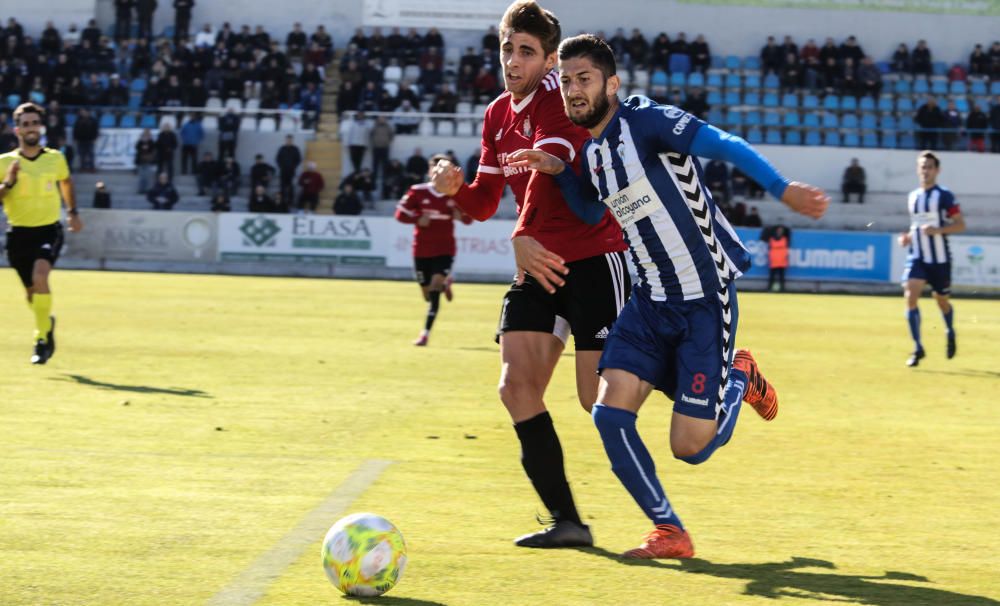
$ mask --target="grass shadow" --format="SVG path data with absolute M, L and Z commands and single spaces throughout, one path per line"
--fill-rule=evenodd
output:
M 137 393 L 148 394 L 158 394 L 202 398 L 214 398 L 209 393 L 196 389 L 170 388 L 164 388 L 141 385 L 130 385 L 110 383 L 96 380 L 86 376 L 73 374 L 65 374 L 60 378 L 54 378 L 51 380 L 71 381 L 81 385 L 89 386 L 104 390 Z
M 342 596 L 342 599 L 349 604 L 365 604 L 397 606 L 446 606 L 445 604 L 433 601 L 402 597 L 395 597 L 385 594 L 384 595 L 372 598 L 347 596 Z
M 584 552 L 614 560 L 625 565 L 653 567 L 729 579 L 740 579 L 748 581 L 742 594 L 773 599 L 788 597 L 830 602 L 845 602 L 875 606 L 945 605 L 952 606 L 1000 606 L 1000 601 L 988 597 L 959 593 L 927 586 L 933 582 L 921 575 L 905 572 L 887 571 L 880 575 L 852 575 L 802 569 L 817 569 L 836 570 L 836 565 L 830 561 L 794 556 L 785 562 L 748 564 L 720 564 L 701 559 L 679 560 L 625 560 L 617 553 L 596 547 L 580 549 Z
M 917 371 L 923 373 L 934 374 L 980 378 L 995 378 L 1000 379 L 1000 372 L 996 371 L 978 370 L 959 370 L 955 371 L 943 370 L 935 370 L 922 368 Z

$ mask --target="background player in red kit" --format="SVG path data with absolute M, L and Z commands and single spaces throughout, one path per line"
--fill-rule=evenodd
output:
M 499 393 L 521 443 L 523 467 L 552 518 L 552 526 L 521 537 L 514 542 L 523 547 L 565 547 L 593 545 L 590 529 L 581 522 L 565 475 L 561 445 L 542 398 L 571 332 L 576 347 L 576 379 L 579 402 L 589 412 L 597 397 L 597 364 L 607 336 L 631 289 L 624 256 L 625 245 L 620 229 L 608 213 L 596 226 L 584 223 L 568 209 L 553 178 L 507 164 L 506 157 L 519 149 L 542 149 L 572 163 L 588 132 L 570 122 L 564 113 L 555 65 L 561 34 L 558 20 L 532 0 L 518 0 L 509 6 L 500 23 L 501 61 L 506 91 L 486 109 L 482 138 L 482 151 L 476 179 L 471 185 L 465 185 L 459 168 L 447 168 L 431 180 L 438 191 L 453 197 L 461 209 L 480 222 L 496 213 L 505 183 L 513 191 L 520 215 L 512 239 L 519 276 L 505 295 L 498 332 L 502 361 Z
M 457 208 L 453 199 L 437 191 L 431 182 L 412 186 L 401 199 L 396 208 L 395 218 L 402 223 L 415 224 L 413 236 L 413 250 L 415 274 L 424 298 L 429 304 L 424 328 L 413 345 L 426 346 L 439 308 L 442 291 L 449 302 L 452 298 L 450 271 L 456 251 L 456 242 L 454 236 L 454 221 L 459 220 L 466 224 L 472 223 L 472 219 Z M 429 178 L 453 165 L 445 154 L 435 154 L 430 160 Z

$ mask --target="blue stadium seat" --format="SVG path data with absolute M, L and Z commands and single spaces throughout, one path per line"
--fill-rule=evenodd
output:
M 685 75 L 691 71 L 691 63 L 690 58 L 687 54 L 675 53 L 671 53 L 668 66 L 671 73 L 681 73 Z
M 985 81 L 979 80 L 975 80 L 971 82 L 971 94 L 978 96 L 983 96 L 989 93 L 988 92 Z
M 951 82 L 949 86 L 949 93 L 953 95 L 966 95 L 968 92 L 968 88 L 965 82 L 956 80 Z
M 745 112 L 743 119 L 743 124 L 749 127 L 760 126 L 762 122 L 760 112 L 755 110 Z
M 770 72 L 764 79 L 764 88 L 771 90 L 775 90 L 780 88 L 780 82 L 776 74 Z
M 805 138 L 805 145 L 810 146 L 819 146 L 822 142 L 820 134 L 818 131 L 811 130 L 806 133 Z
M 899 140 L 899 149 L 915 149 L 916 145 L 914 137 L 912 134 L 903 134 Z
M 708 117 L 708 123 L 715 125 L 719 125 L 724 124 L 724 115 L 721 110 L 713 107 L 713 109 L 709 110 Z
M 712 55 L 710 59 L 710 67 L 713 69 L 721 69 L 725 67 L 725 62 L 724 58 L 718 55 Z
M 857 100 L 854 96 L 850 95 L 845 95 L 841 100 L 841 111 L 857 111 Z
M 747 131 L 746 141 L 751 144 L 759 144 L 763 143 L 763 135 L 762 131 L 758 128 L 752 128 Z
M 904 115 L 899 118 L 898 125 L 898 129 L 905 131 L 911 131 L 915 128 L 915 124 L 912 116 Z
M 879 98 L 877 105 L 877 109 L 881 112 L 890 112 L 894 110 L 894 99 L 890 96 L 884 95 Z
M 144 114 L 140 121 L 140 128 L 156 129 L 158 125 L 155 114 Z
M 834 111 L 839 110 L 840 106 L 840 99 L 837 95 L 829 94 L 824 98 L 823 103 L 823 109 Z
M 837 114 L 831 112 L 823 113 L 822 122 L 822 126 L 825 128 L 839 128 L 840 124 Z
M 780 145 L 783 143 L 781 134 L 779 129 L 772 128 L 767 130 L 765 141 L 766 144 Z
M 936 95 L 944 95 L 948 93 L 948 85 L 946 80 L 933 80 L 931 88 L 931 92 Z
M 147 87 L 147 81 L 143 78 L 135 78 L 130 82 L 129 87 L 130 91 L 139 92 L 144 92 Z
M 786 133 L 785 138 L 785 145 L 802 145 L 802 139 L 801 134 L 798 130 L 793 130 Z
M 706 86 L 709 88 L 714 88 L 721 89 L 723 86 L 723 79 L 721 75 L 717 73 L 710 73 L 708 76 Z
M 933 75 L 946 75 L 948 71 L 948 66 L 946 62 L 940 61 L 933 61 L 932 64 L 932 71 Z
M 885 75 L 891 73 L 891 66 L 889 62 L 885 61 L 880 61 L 875 63 L 879 69 L 881 74 Z
M 877 123 L 876 116 L 873 114 L 867 113 L 862 115 L 861 122 L 861 128 L 866 129 L 873 129 L 877 128 Z
M 740 75 L 736 73 L 730 73 L 726 75 L 725 82 L 725 88 L 730 90 L 739 89 L 742 85 L 742 81 Z
M 784 116 L 782 122 L 784 126 L 789 127 L 795 127 L 800 126 L 800 118 L 798 112 L 787 112 Z
M 706 99 L 709 106 L 714 107 L 722 104 L 722 97 L 721 93 L 717 89 L 708 91 Z
M 675 87 L 685 87 L 687 83 L 686 82 L 686 77 L 685 72 L 673 71 L 670 75 L 670 86 Z
M 841 127 L 847 129 L 857 129 L 859 125 L 858 119 L 855 114 L 846 114 L 842 116 L 841 123 Z
M 894 116 L 888 115 L 882 118 L 881 124 L 881 128 L 888 130 L 895 130 L 897 127 L 897 122 Z
M 866 133 L 863 137 L 862 142 L 862 146 L 866 148 L 877 148 L 879 145 L 878 136 L 874 133 Z
M 930 93 L 930 88 L 929 84 L 927 80 L 921 77 L 917 77 L 913 84 L 913 93 L 919 95 L 924 95 Z
M 742 113 L 736 110 L 731 109 L 726 112 L 724 124 L 729 127 L 737 127 L 742 125 L 743 115 Z
M 761 80 L 759 75 L 755 74 L 749 74 L 745 76 L 744 87 L 747 88 L 756 90 L 761 88 Z
M 914 107 L 912 98 L 908 97 L 901 97 L 897 102 L 897 110 L 902 113 L 914 111 Z
M 106 112 L 101 115 L 99 119 L 98 124 L 100 128 L 112 128 L 116 127 L 117 123 L 116 116 L 110 112 Z
M 887 148 L 898 148 L 897 136 L 894 132 L 888 132 L 883 134 L 882 139 L 882 147 Z
M 46 99 L 45 94 L 40 91 L 30 91 L 28 97 L 28 101 L 44 106 Z
M 814 128 L 818 128 L 820 125 L 820 118 L 818 114 L 814 112 L 809 112 L 811 113 L 806 113 L 803 121 L 803 125 L 809 127 Z
M 911 93 L 912 91 L 911 83 L 905 79 L 900 79 L 895 82 L 894 89 L 894 93 L 898 95 L 906 95 Z
M 777 94 L 773 92 L 769 92 L 764 94 L 763 101 L 763 106 L 768 107 L 775 108 L 779 106 L 779 99 Z
M 21 98 L 19 94 L 14 93 L 7 95 L 7 104 L 8 108 L 12 109 L 17 107 L 21 102 Z
M 690 87 L 705 87 L 705 79 L 704 75 L 700 72 L 693 72 L 688 75 L 688 79 L 687 84 Z
M 865 96 L 860 99 L 859 105 L 859 109 L 864 112 L 870 112 L 875 111 L 876 107 L 875 104 L 875 100 L 869 96 Z
M 817 96 L 813 94 L 808 94 L 803 97 L 802 107 L 806 109 L 817 109 L 819 106 L 819 101 Z
M 74 112 L 68 112 L 65 117 L 66 127 L 72 127 L 75 123 L 77 119 L 77 114 Z
M 852 132 L 846 133 L 843 138 L 843 145 L 846 147 L 861 147 L 860 140 L 857 134 Z
M 724 105 L 730 106 L 741 105 L 741 100 L 739 92 L 735 90 L 728 90 L 725 94 L 724 101 Z
M 837 147 L 841 146 L 841 138 L 839 133 L 835 131 L 829 131 L 825 133 L 823 140 L 823 145 L 828 146 L 833 146 Z
M 1000 80 L 995 80 L 991 82 L 990 89 L 990 95 L 1000 95 Z
M 970 110 L 968 100 L 964 97 L 960 97 L 955 100 L 957 110 L 962 114 L 967 114 Z
M 732 71 L 739 70 L 741 67 L 741 61 L 739 57 L 734 55 L 729 55 L 725 57 L 725 69 Z
M 750 70 L 759 71 L 761 67 L 759 57 L 755 56 L 746 56 L 743 61 L 743 68 L 746 70 Z
M 763 115 L 763 125 L 770 127 L 775 127 L 780 126 L 781 122 L 781 117 L 778 112 L 772 111 L 765 111 Z
M 137 123 L 136 116 L 133 114 L 125 114 L 121 119 L 119 126 L 121 128 L 137 128 Z
M 799 101 L 797 95 L 793 93 L 787 93 L 782 96 L 781 103 L 781 107 L 788 109 L 797 109 L 799 105 Z
M 650 86 L 667 86 L 669 81 L 668 76 L 663 70 L 658 69 L 653 72 L 650 78 L 649 83 Z
M 760 97 L 759 93 L 755 92 L 747 92 L 743 98 L 743 102 L 745 105 L 756 106 L 760 105 Z

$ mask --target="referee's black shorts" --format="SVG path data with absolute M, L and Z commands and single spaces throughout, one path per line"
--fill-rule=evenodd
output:
M 522 285 L 513 284 L 505 295 L 496 338 L 505 333 L 517 331 L 545 332 L 555 335 L 565 344 L 572 332 L 576 351 L 601 351 L 615 320 L 625 304 L 631 290 L 630 279 L 624 253 L 616 251 L 567 263 L 569 272 L 565 279 L 565 285 L 552 294 L 545 291 L 531 275 L 527 275 Z
M 35 261 L 40 259 L 45 260 L 54 266 L 59 256 L 64 240 L 62 225 L 58 222 L 49 225 L 34 227 L 9 227 L 7 232 L 5 249 L 8 262 L 17 272 L 21 281 L 26 288 L 30 288 L 33 284 L 32 277 Z

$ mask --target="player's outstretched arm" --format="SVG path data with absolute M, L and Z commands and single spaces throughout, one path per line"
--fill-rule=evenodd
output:
M 432 175 L 431 184 L 439 192 L 453 198 L 462 211 L 478 221 L 485 221 L 495 214 L 501 199 L 505 182 L 502 175 L 488 173 L 480 171 L 471 185 L 464 184 L 464 175 L 461 169 L 453 165 Z
M 565 201 L 573 213 L 584 222 L 591 225 L 596 225 L 601 221 L 606 211 L 606 207 L 598 198 L 591 184 L 578 177 L 570 166 L 562 160 L 547 152 L 535 149 L 519 149 L 508 157 L 508 164 L 513 167 L 527 167 L 542 173 L 554 176 Z
M 82 230 L 84 226 L 81 218 L 78 213 L 78 209 L 75 198 L 75 191 L 71 177 L 58 182 L 61 194 L 68 213 L 67 215 L 68 231 L 73 232 L 78 232 Z
M 744 139 L 706 124 L 696 132 L 691 144 L 691 153 L 703 157 L 730 162 L 753 179 L 775 197 L 797 212 L 813 218 L 819 218 L 825 213 L 830 201 L 828 196 L 820 189 L 810 185 L 786 180 L 768 160 L 754 149 Z
M 20 166 L 20 161 L 16 158 L 9 165 L 2 181 L 3 187 L 0 187 L 0 203 L 2 203 L 2 199 L 11 188 L 16 184 L 18 171 Z

